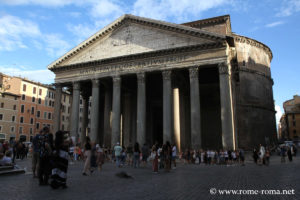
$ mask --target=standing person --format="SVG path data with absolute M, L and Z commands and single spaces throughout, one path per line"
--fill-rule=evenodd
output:
M 90 172 L 93 173 L 96 168 L 97 170 L 97 151 L 95 143 L 94 142 L 90 145 L 92 146 L 91 153 L 91 165 L 90 163 L 91 168 Z
M 39 165 L 38 167 L 39 161 L 39 157 L 40 159 L 39 152 L 40 150 L 39 145 L 39 141 L 40 133 L 38 133 L 33 139 L 32 143 L 33 147 L 32 163 L 32 167 L 33 177 L 35 178 L 39 177 L 37 176 L 39 169 L 38 171 Z
M 105 160 L 104 155 L 104 154 L 103 150 L 100 145 L 97 144 L 96 146 L 97 154 L 97 160 L 98 170 L 100 171 L 102 170 L 102 166 L 104 163 L 104 158 Z
M 270 162 L 270 151 L 268 147 L 265 154 L 265 165 L 268 166 Z
M 91 149 L 92 147 L 91 146 L 90 139 L 87 135 L 86 140 L 86 142 L 84 146 L 84 152 L 85 162 L 83 172 L 82 174 L 85 176 L 87 176 L 91 169 L 90 170 L 91 160 Z
M 256 149 L 254 149 L 253 152 L 253 158 L 256 165 L 257 163 L 258 157 L 258 153 Z
M 119 167 L 121 166 L 121 157 L 122 147 L 121 147 L 119 142 L 117 142 L 114 148 L 114 152 L 116 160 L 116 164 L 118 168 Z
M 172 157 L 173 165 L 174 165 L 173 169 L 176 169 L 176 163 L 177 149 L 175 144 L 173 144 L 172 151 Z
M 289 147 L 287 147 L 288 149 L 287 153 L 289 161 L 292 162 L 293 158 L 292 157 L 292 147 L 287 146 Z
M 68 159 L 69 153 L 68 155 L 69 144 L 68 140 L 64 140 L 66 139 L 64 133 L 65 132 L 59 131 L 55 133 L 55 149 L 53 153 L 53 167 L 51 175 L 51 182 L 50 184 L 53 189 L 56 189 L 60 187 L 65 188 L 67 188 L 66 182 L 67 176 L 68 163 Z
M 145 142 L 142 148 L 142 162 L 144 167 L 146 167 L 147 163 L 147 160 L 149 156 L 149 148 L 147 144 Z
M 155 144 L 152 148 L 152 154 L 151 152 L 152 162 L 152 168 L 154 173 L 158 173 L 158 155 L 157 150 Z
M 49 127 L 45 126 L 42 130 L 41 134 L 39 138 L 39 145 L 40 149 L 39 156 L 40 154 L 39 165 L 39 175 L 38 173 L 39 179 L 39 185 L 48 185 L 49 172 L 50 168 L 50 157 L 52 152 L 51 145 L 52 147 L 51 140 L 49 140 Z
M 126 152 L 128 160 L 128 165 L 131 166 L 133 165 L 133 149 L 132 144 L 128 144 L 130 145 L 126 148 Z
M 136 142 L 134 146 L 134 150 L 133 154 L 134 158 L 134 168 L 139 168 L 140 160 L 140 152 L 139 143 Z
M 259 160 L 260 164 L 264 164 L 265 150 L 264 145 L 263 147 L 260 143 L 259 156 Z
M 244 164 L 245 156 L 244 151 L 245 150 L 241 149 L 239 151 L 239 156 L 241 164 L 242 166 L 246 165 Z
M 168 140 L 165 145 L 165 146 L 162 147 L 166 149 L 163 149 L 164 153 L 165 161 L 165 170 L 166 172 L 170 172 L 171 166 L 171 165 L 172 149 L 170 144 Z
M 284 163 L 285 162 L 286 150 L 285 146 L 281 146 L 280 148 L 281 162 L 282 163 Z

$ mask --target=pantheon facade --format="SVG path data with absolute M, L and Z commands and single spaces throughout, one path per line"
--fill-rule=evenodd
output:
M 129 15 L 124 15 L 105 27 L 49 65 L 48 69 L 55 73 L 56 96 L 54 130 L 59 130 L 61 121 L 60 111 L 62 88 L 68 87 L 72 92 L 71 127 L 71 135 L 79 142 L 84 142 L 85 135 L 89 135 L 92 141 L 111 148 L 119 141 L 124 147 L 135 143 L 151 145 L 155 143 L 161 144 L 169 141 L 177 145 L 181 151 L 187 148 L 200 149 L 235 149 L 239 148 L 250 149 L 260 144 L 271 144 L 276 142 L 276 127 L 270 64 L 272 57 L 272 51 L 264 44 L 255 40 L 232 32 L 230 19 L 229 15 L 222 16 L 181 24 L 177 24 Z M 82 119 L 79 121 L 79 109 L 80 99 L 82 99 L 83 110 Z M 79 123 L 82 128 L 79 132 Z M 90 129 L 88 133 L 86 126 Z

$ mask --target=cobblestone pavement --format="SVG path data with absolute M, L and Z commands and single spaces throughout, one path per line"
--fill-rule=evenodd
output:
M 276 156 L 272 157 L 270 166 L 258 166 L 248 161 L 245 166 L 222 166 L 188 165 L 178 164 L 177 169 L 173 170 L 169 173 L 161 171 L 157 174 L 152 173 L 150 164 L 145 168 L 134 169 L 127 166 L 118 169 L 113 163 L 106 163 L 101 172 L 96 171 L 90 176 L 82 176 L 81 171 L 83 167 L 83 162 L 77 162 L 69 166 L 68 178 L 67 182 L 69 187 L 66 189 L 53 190 L 48 186 L 38 186 L 38 180 L 33 178 L 29 169 L 31 168 L 30 158 L 25 161 L 18 161 L 17 164 L 28 169 L 26 174 L 5 176 L 0 176 L 0 200 L 55 200 L 60 199 L 69 200 L 86 199 L 90 200 L 99 199 L 120 199 L 124 200 L 131 199 L 175 199 L 173 200 L 207 199 L 300 199 L 300 157 L 296 157 L 292 163 L 280 163 L 280 158 Z M 225 195 L 218 194 L 218 191 L 223 189 L 238 190 L 290 190 L 294 189 L 295 195 Z M 120 171 L 125 171 L 134 178 L 132 179 L 119 178 L 115 174 Z M 217 190 L 217 194 L 209 193 L 215 191 L 213 188 Z

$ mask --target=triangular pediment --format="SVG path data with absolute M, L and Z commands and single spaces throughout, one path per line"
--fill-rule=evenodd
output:
M 92 36 L 77 46 L 60 58 L 48 66 L 49 69 L 59 68 L 61 66 L 71 65 L 81 63 L 122 56 L 144 53 L 180 47 L 191 46 L 201 44 L 206 44 L 218 42 L 225 39 L 225 36 L 219 35 L 188 27 L 181 25 L 173 24 L 145 18 L 142 18 L 130 15 L 125 15 Z

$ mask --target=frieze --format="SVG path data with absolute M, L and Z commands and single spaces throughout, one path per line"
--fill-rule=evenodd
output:
M 135 71 L 138 69 L 144 68 L 149 66 L 167 64 L 167 63 L 180 62 L 185 60 L 189 57 L 187 55 L 183 55 L 181 56 L 174 56 L 158 58 L 153 59 L 149 60 L 138 61 L 134 61 L 126 63 L 112 65 L 100 66 L 94 67 L 90 69 L 84 69 L 79 71 L 79 76 L 99 73 L 115 72 L 122 71 L 126 71 L 130 72 L 131 71 Z

